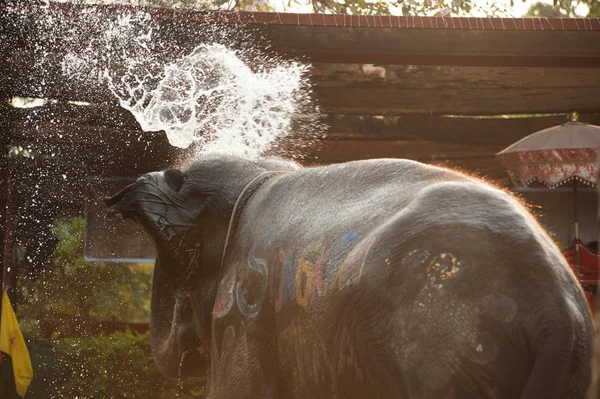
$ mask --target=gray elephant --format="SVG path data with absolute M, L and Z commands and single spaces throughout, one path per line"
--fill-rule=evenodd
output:
M 157 257 L 152 290 L 151 335 L 153 354 L 157 366 L 165 375 L 189 377 L 207 375 L 209 398 L 582 398 L 590 382 L 593 324 L 582 290 L 557 247 L 524 207 L 507 193 L 460 173 L 407 160 L 380 159 L 303 169 L 290 162 L 276 159 L 249 160 L 224 155 L 204 157 L 183 170 L 173 169 L 147 174 L 105 202 L 111 211 L 138 222 L 155 241 Z

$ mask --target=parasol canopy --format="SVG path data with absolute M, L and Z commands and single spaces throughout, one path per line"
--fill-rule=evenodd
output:
M 597 180 L 594 165 L 600 146 L 600 126 L 593 125 L 577 122 L 567 122 L 567 123 L 536 132 L 513 144 L 496 155 L 502 166 L 506 169 L 510 179 L 517 186 L 525 187 L 535 181 L 552 188 L 567 182 L 572 181 L 591 186 L 597 186 Z
M 573 189 L 574 221 L 574 239 L 572 245 L 563 251 L 566 259 L 575 272 L 580 282 L 597 284 L 600 278 L 599 260 L 600 256 L 587 249 L 579 237 L 577 202 L 577 186 L 581 184 L 592 186 L 597 186 L 597 179 L 594 166 L 600 145 L 600 126 L 591 125 L 572 121 L 564 124 L 536 132 L 520 140 L 497 154 L 497 158 L 507 171 L 510 179 L 516 186 L 525 187 L 535 180 L 551 188 L 572 181 Z M 592 298 L 588 298 L 590 304 L 596 303 Z

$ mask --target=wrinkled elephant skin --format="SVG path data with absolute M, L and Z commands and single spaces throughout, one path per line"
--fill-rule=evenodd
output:
M 153 355 L 160 370 L 167 375 L 190 377 L 208 374 L 209 398 L 581 398 L 590 382 L 593 324 L 582 290 L 555 244 L 520 203 L 504 192 L 460 173 L 405 160 L 381 159 L 303 169 L 290 162 L 273 159 L 253 161 L 227 156 L 213 156 L 200 159 L 183 170 L 171 169 L 142 176 L 138 181 L 106 201 L 111 210 L 142 225 L 155 242 L 158 254 L 153 287 L 151 331 Z

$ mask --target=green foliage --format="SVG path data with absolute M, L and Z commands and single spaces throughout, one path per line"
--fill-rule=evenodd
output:
M 561 16 L 571 17 L 576 16 L 576 10 L 578 6 L 582 4 L 587 6 L 588 10 L 587 15 L 583 16 L 592 17 L 600 17 L 600 0 L 559 0 L 553 0 L 553 7 L 560 12 Z
M 59 335 L 68 335 L 73 333 L 71 325 L 75 324 L 80 327 L 79 335 L 86 333 L 85 323 L 91 321 L 109 320 L 128 321 L 149 321 L 152 265 L 88 262 L 83 257 L 84 220 L 80 218 L 56 220 L 51 232 L 59 239 L 52 260 L 52 266 L 37 276 L 29 278 L 25 276 L 19 280 L 20 306 L 19 312 L 22 316 L 23 329 L 31 335 L 38 335 L 39 324 L 47 320 L 63 322 L 65 329 L 58 331 Z
M 562 17 L 561 10 L 557 8 L 550 4 L 538 2 L 530 6 L 527 13 L 527 17 L 554 17 L 558 18 Z
M 151 356 L 149 334 L 139 334 L 128 332 L 118 332 L 113 334 L 81 339 L 64 339 L 54 342 L 55 363 L 50 366 L 57 368 L 53 374 L 59 376 L 53 380 L 51 388 L 46 387 L 46 397 L 59 398 L 111 399 L 141 398 L 148 399 L 165 399 L 180 398 L 184 399 L 203 398 L 205 381 L 183 382 L 165 378 L 158 373 Z M 37 397 L 37 392 L 33 391 L 31 396 Z
M 181 398 L 185 399 L 204 398 L 204 381 L 182 383 L 161 376 L 152 360 L 149 334 L 126 332 L 92 336 L 94 329 L 89 327 L 100 321 L 112 320 L 125 321 L 148 321 L 151 290 L 152 265 L 87 262 L 83 256 L 84 220 L 79 218 L 55 220 L 51 233 L 57 238 L 57 245 L 53 254 L 51 267 L 35 277 L 19 279 L 19 302 L 18 313 L 22 331 L 31 339 L 29 347 L 34 367 L 35 378 L 27 399 L 77 398 L 94 399 L 120 399 L 135 398 L 162 399 Z M 53 344 L 34 338 L 44 336 L 44 326 L 49 320 L 54 324 Z
M 587 6 L 588 10 L 585 16 L 590 17 L 600 17 L 600 0 L 588 0 L 576 1 L 574 2 L 570 0 L 557 0 L 552 4 L 538 2 L 531 5 L 527 12 L 526 16 L 531 17 L 537 17 L 560 18 L 577 16 L 576 10 L 578 6 L 582 4 Z

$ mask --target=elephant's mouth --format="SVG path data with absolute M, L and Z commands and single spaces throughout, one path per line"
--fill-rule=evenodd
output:
M 162 263 L 169 266 L 162 270 L 174 288 L 188 295 L 193 291 L 200 269 L 201 248 L 200 240 L 194 239 L 198 232 L 198 227 L 190 225 L 172 222 L 166 219 L 166 205 L 155 195 L 142 189 L 135 183 L 128 186 L 112 197 L 105 199 L 108 214 L 117 216 L 123 219 L 130 219 L 140 225 L 153 240 L 160 256 L 168 261 Z
M 112 197 L 105 198 L 104 201 L 107 208 L 106 211 L 109 216 L 117 216 L 123 219 L 127 219 L 129 218 L 139 223 L 139 219 L 136 216 L 138 210 L 135 203 L 131 198 L 134 193 L 135 183 L 126 187 Z

